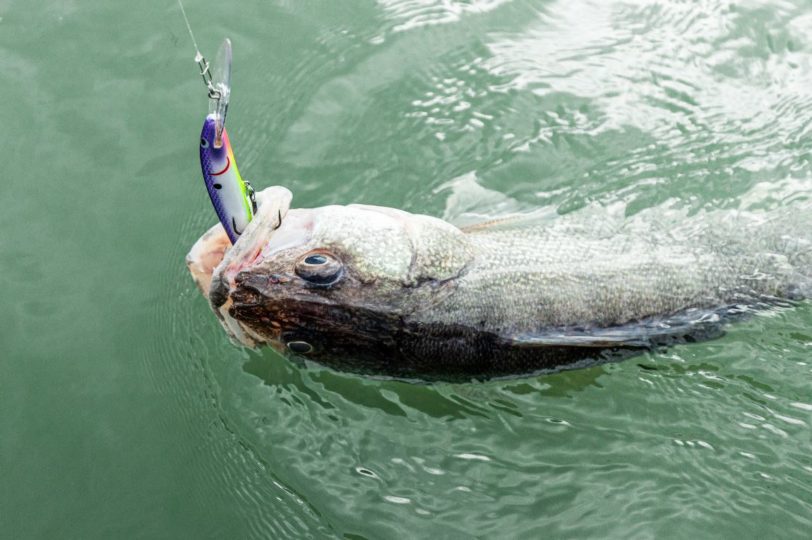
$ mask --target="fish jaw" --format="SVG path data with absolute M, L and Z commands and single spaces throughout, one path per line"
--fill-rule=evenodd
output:
M 269 262 L 278 262 L 279 253 L 291 247 L 309 243 L 314 210 L 293 210 L 282 214 L 281 226 L 278 211 L 275 217 L 265 208 L 264 219 L 255 226 L 256 218 L 250 225 L 243 236 L 223 258 L 213 272 L 208 295 L 211 307 L 217 314 L 229 335 L 243 345 L 250 347 L 269 345 L 280 351 L 285 349 L 281 334 L 288 315 L 286 310 L 281 310 L 280 293 L 284 296 L 287 290 L 277 289 L 291 279 L 268 271 Z
M 256 215 L 233 245 L 221 223 L 216 224 L 200 237 L 186 256 L 186 264 L 194 281 L 208 301 L 228 335 L 238 343 L 248 347 L 255 347 L 268 342 L 233 318 L 228 312 L 233 303 L 229 296 L 230 289 L 234 286 L 234 276 L 255 259 L 259 249 L 267 243 L 288 212 L 292 198 L 291 192 L 282 186 L 272 186 L 257 194 L 258 210 Z
M 193 246 L 186 257 L 186 265 L 195 283 L 203 295 L 208 298 L 212 279 L 212 275 L 215 269 L 222 261 L 226 253 L 231 246 L 231 242 L 221 223 L 217 223 L 208 230 Z

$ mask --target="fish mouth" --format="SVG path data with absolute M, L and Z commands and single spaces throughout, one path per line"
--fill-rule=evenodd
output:
M 249 346 L 269 345 L 281 351 L 285 346 L 281 334 L 282 328 L 287 326 L 285 311 L 278 303 L 280 288 L 291 279 L 288 275 L 270 272 L 266 266 L 274 261 L 279 253 L 302 243 L 312 225 L 312 217 L 307 210 L 290 210 L 279 225 L 279 211 L 274 216 L 269 212 L 258 221 L 251 221 L 238 241 L 215 270 L 210 291 L 210 302 L 222 317 L 222 321 L 240 342 Z
M 211 177 L 212 176 L 219 176 L 223 174 L 229 169 L 230 165 L 230 159 L 228 155 L 226 157 L 227 161 L 225 166 L 221 171 L 217 172 L 210 172 Z
M 311 212 L 301 210 L 293 210 L 287 213 L 273 207 L 263 209 L 261 206 L 259 212 L 241 233 L 235 230 L 241 236 L 224 258 L 222 265 L 218 268 L 232 287 L 237 274 L 243 271 L 248 271 L 276 257 L 279 252 L 306 242 L 313 225 Z
M 210 228 L 194 245 L 186 258 L 187 266 L 194 280 L 209 302 L 224 329 L 235 341 L 249 347 L 267 343 L 273 345 L 273 340 L 279 338 L 266 331 L 260 333 L 232 317 L 228 310 L 235 304 L 231 296 L 237 287 L 235 276 L 243 270 L 250 270 L 262 259 L 261 254 L 275 241 L 282 223 L 288 220 L 288 212 L 292 196 L 288 189 L 278 186 L 274 186 L 257 193 L 258 210 L 255 216 L 242 231 L 238 230 L 234 219 L 231 224 L 235 233 L 240 236 L 232 246 L 224 227 L 219 223 Z

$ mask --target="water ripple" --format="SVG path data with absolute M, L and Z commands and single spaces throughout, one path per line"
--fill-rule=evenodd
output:
M 486 13 L 495 9 L 510 0 L 470 0 L 466 1 L 452 0 L 378 0 L 378 2 L 391 18 L 399 22 L 392 29 L 396 32 L 406 31 L 426 26 L 454 23 L 459 21 L 467 14 Z
M 266 92 L 234 101 L 235 134 L 246 171 L 269 171 L 256 185 L 286 183 L 294 189 L 296 206 L 357 202 L 385 204 L 436 215 L 465 218 L 538 207 L 549 219 L 597 201 L 621 217 L 643 211 L 687 214 L 709 208 L 769 209 L 809 200 L 812 171 L 812 49 L 809 8 L 799 3 L 654 2 L 443 2 L 383 0 L 373 7 L 327 8 L 319 14 L 298 3 L 272 4 L 276 25 L 289 24 L 309 39 L 294 40 L 283 60 L 262 52 L 284 46 L 254 21 L 246 21 L 247 54 L 262 67 L 240 83 Z M 812 413 L 809 390 L 812 313 L 808 305 L 777 311 L 735 326 L 720 340 L 682 346 L 613 364 L 553 375 L 473 384 L 416 384 L 356 377 L 310 364 L 293 364 L 268 351 L 243 353 L 230 348 L 188 282 L 175 283 L 182 270 L 174 266 L 164 284 L 185 308 L 160 314 L 158 325 L 171 328 L 172 337 L 156 345 L 155 383 L 168 391 L 193 372 L 204 381 L 204 398 L 214 417 L 208 435 L 212 448 L 228 449 L 228 465 L 206 473 L 223 479 L 244 503 L 253 533 L 289 534 L 311 526 L 350 537 L 464 536 L 803 536 L 810 527 L 812 464 L 808 451 Z M 209 218 L 190 217 L 180 234 L 190 243 Z M 355 9 L 374 11 L 375 24 L 360 24 Z M 281 508 L 278 518 L 261 511 L 263 500 Z M 191 388 L 178 402 L 202 398 Z M 251 105 L 252 115 L 236 112 Z

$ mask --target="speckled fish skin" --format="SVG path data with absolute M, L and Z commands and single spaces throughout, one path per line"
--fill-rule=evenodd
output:
M 461 229 L 438 219 L 387 208 L 353 205 L 291 210 L 263 244 L 240 249 L 249 256 L 227 258 L 213 271 L 211 305 L 244 329 L 248 345 L 270 344 L 282 350 L 285 346 L 311 359 L 345 370 L 424 379 L 495 376 L 574 366 L 621 357 L 627 353 L 680 341 L 719 336 L 721 323 L 744 311 L 800 300 L 812 292 L 812 239 L 808 208 L 775 216 L 720 211 L 690 218 L 682 225 L 658 224 L 656 219 L 609 219 L 566 216 L 544 225 L 522 217 Z M 331 268 L 328 283 L 316 272 L 315 279 L 306 260 Z M 270 228 L 266 218 L 258 218 L 249 227 Z

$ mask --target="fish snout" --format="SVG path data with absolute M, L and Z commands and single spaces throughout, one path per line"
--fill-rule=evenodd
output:
M 261 292 L 270 285 L 281 284 L 291 281 L 290 277 L 281 274 L 271 273 L 266 274 L 248 271 L 241 271 L 236 275 L 234 279 L 236 287 L 242 287 L 251 288 Z
M 291 278 L 283 275 L 274 273 L 266 274 L 247 271 L 241 271 L 234 278 L 234 288 L 230 295 L 235 303 L 256 305 L 261 304 L 271 296 L 273 287 L 282 284 L 290 282 Z
M 235 276 L 233 281 L 234 285 L 229 296 L 231 301 L 228 308 L 228 316 L 244 328 L 250 328 L 252 335 L 259 336 L 263 342 L 279 348 L 277 344 L 284 321 L 281 317 L 273 290 L 280 285 L 292 280 L 288 277 L 279 274 L 242 271 Z

